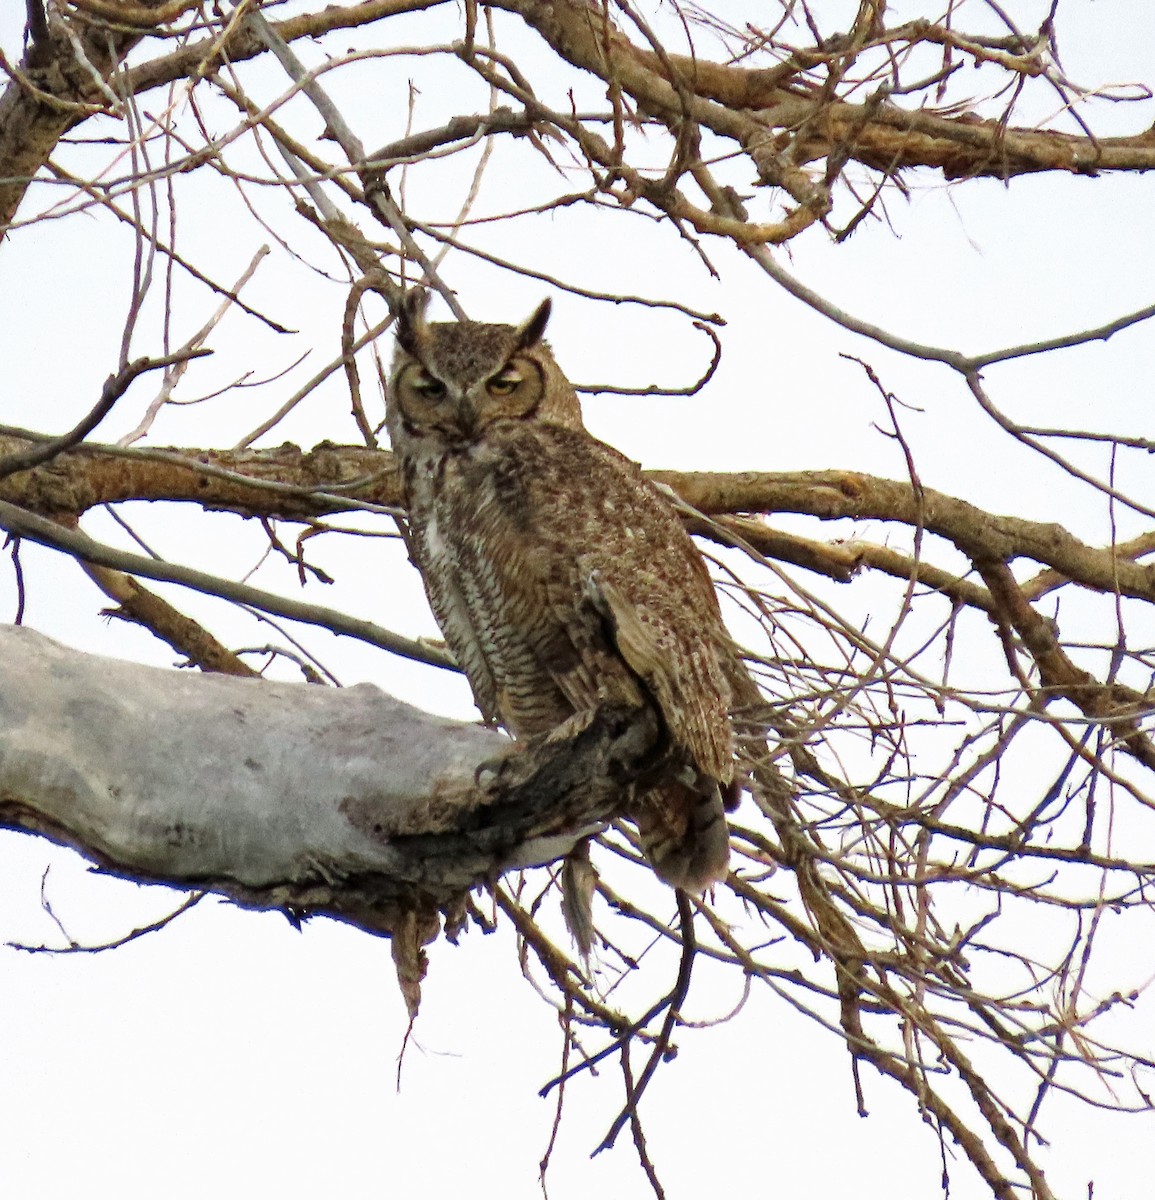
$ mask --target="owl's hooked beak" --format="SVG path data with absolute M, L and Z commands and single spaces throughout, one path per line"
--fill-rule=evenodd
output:
M 458 448 L 473 443 L 477 437 L 480 429 L 479 412 L 480 405 L 484 400 L 484 395 L 473 395 L 480 389 L 472 388 L 464 391 L 451 387 L 443 403 L 433 426 L 441 436 Z
M 452 419 L 452 432 L 457 433 L 464 441 L 473 441 L 478 431 L 478 406 L 472 394 L 474 388 L 468 391 L 453 394 Z

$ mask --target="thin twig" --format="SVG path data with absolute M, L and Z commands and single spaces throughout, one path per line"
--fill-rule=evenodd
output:
M 78 445 L 97 427 L 135 380 L 144 373 L 182 363 L 211 354 L 211 350 L 200 348 L 186 348 L 160 358 L 138 358 L 107 379 L 97 402 L 87 415 L 69 432 L 20 452 L 0 458 L 0 480 L 19 472 L 28 470 L 46 463 Z

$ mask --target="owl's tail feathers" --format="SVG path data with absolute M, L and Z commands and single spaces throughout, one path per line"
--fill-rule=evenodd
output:
M 641 846 L 656 874 L 666 883 L 689 892 L 700 893 L 726 878 L 729 867 L 730 845 L 722 794 L 717 784 L 705 794 L 677 780 L 666 780 L 658 787 L 638 797 L 631 815 L 637 824 Z

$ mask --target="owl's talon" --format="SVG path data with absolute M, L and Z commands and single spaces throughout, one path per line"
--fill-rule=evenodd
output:
M 483 761 L 475 768 L 473 776 L 475 786 L 486 791 L 492 791 L 507 774 L 510 768 L 511 759 L 516 755 L 520 756 L 521 748 L 513 749 L 512 747 L 497 756 Z

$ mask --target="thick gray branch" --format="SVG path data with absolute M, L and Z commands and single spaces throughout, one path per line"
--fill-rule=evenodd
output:
M 398 914 L 447 906 L 472 886 L 511 867 L 549 861 L 618 807 L 624 786 L 653 748 L 657 730 L 638 714 L 603 713 L 580 733 L 525 751 L 491 730 L 422 713 L 367 684 L 341 689 L 162 670 L 81 654 L 23 628 L 0 627 L 0 822 L 69 844 L 116 873 L 188 887 L 210 887 L 249 905 L 323 912 L 375 929 L 393 929 Z

